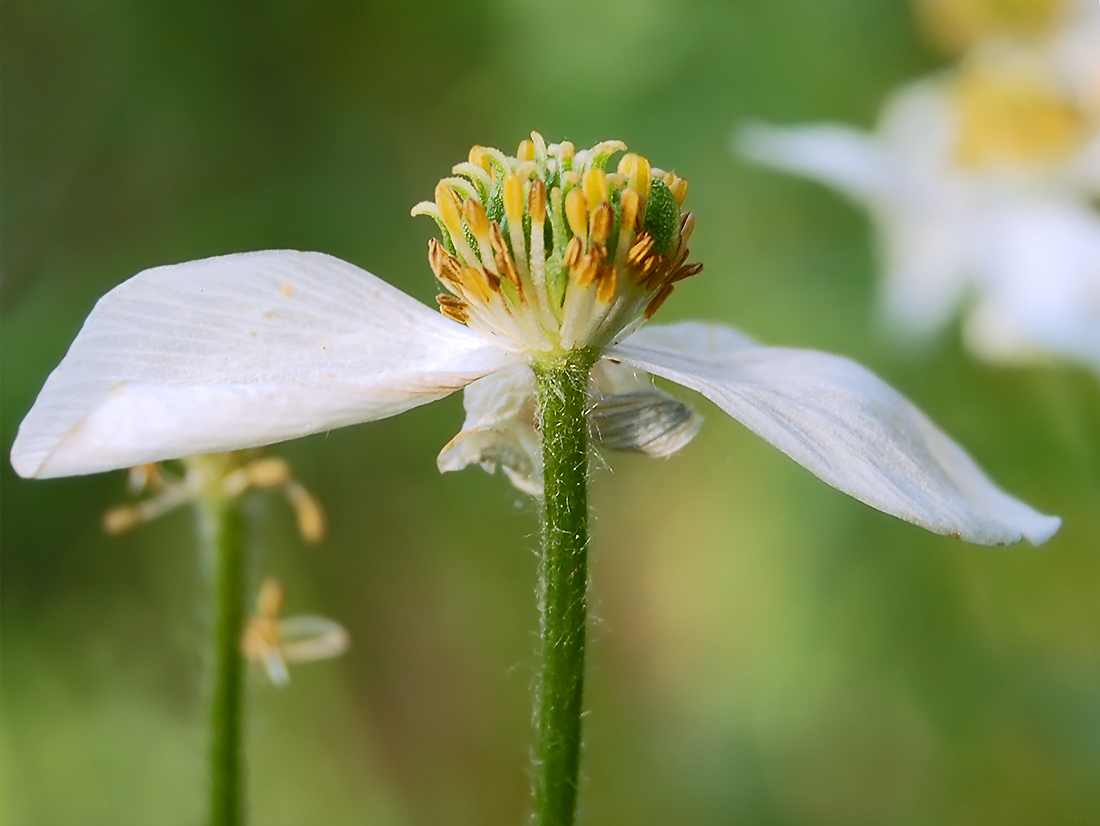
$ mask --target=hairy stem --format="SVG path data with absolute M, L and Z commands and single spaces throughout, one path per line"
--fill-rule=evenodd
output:
M 200 519 L 208 578 L 211 618 L 209 649 L 207 695 L 209 798 L 207 823 L 211 826 L 240 826 L 244 821 L 242 738 L 245 669 L 240 644 L 245 614 L 245 595 L 246 581 L 242 520 L 236 504 L 229 498 L 211 496 L 200 500 Z
M 533 366 L 538 383 L 545 486 L 539 588 L 541 667 L 536 704 L 539 741 L 535 769 L 535 823 L 539 826 L 570 826 L 574 823 L 580 754 L 586 620 L 588 520 L 587 481 L 588 468 L 586 411 L 589 374 L 595 357 L 587 351 L 578 351 L 557 362 Z

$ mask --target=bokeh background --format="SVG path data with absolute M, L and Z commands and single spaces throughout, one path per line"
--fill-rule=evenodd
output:
M 2 40 L 2 452 L 98 295 L 152 265 L 258 248 L 320 249 L 361 265 L 430 304 L 435 291 L 424 250 L 434 225 L 407 213 L 475 142 L 512 150 L 531 129 L 584 146 L 612 136 L 690 180 L 695 257 L 707 266 L 662 309 L 662 320 L 704 318 L 735 324 L 764 341 L 841 352 L 867 364 L 920 404 L 1011 492 L 1066 521 L 1045 548 L 980 549 L 921 532 L 835 492 L 698 398 L 707 425 L 686 451 L 666 461 L 611 455 L 594 471 L 595 532 L 582 817 L 583 824 L 984 824 L 1093 822 L 1100 814 L 1100 399 L 1096 377 L 1066 365 L 1002 369 L 971 361 L 952 334 L 920 353 L 888 346 L 873 323 L 876 270 L 867 218 L 819 186 L 749 167 L 730 153 L 730 128 L 747 117 L 791 123 L 830 119 L 869 125 L 888 91 L 940 61 L 920 40 L 907 4 L 880 0 L 597 0 L 363 3 L 4 0 Z M 321 613 L 343 622 L 354 642 L 344 659 L 297 668 L 285 691 L 251 679 L 248 755 L 253 823 L 410 826 L 523 823 L 528 808 L 529 690 L 534 671 L 536 507 L 498 475 L 436 473 L 434 456 L 463 420 L 458 396 L 391 419 L 277 447 L 327 509 L 330 531 L 319 548 L 303 545 L 284 501 L 257 493 L 248 500 L 255 578 L 274 573 L 288 584 L 290 613 Z M 2 815 L 5 826 L 198 823 L 202 798 L 200 707 L 201 574 L 186 510 L 113 539 L 100 530 L 102 512 L 126 498 L 124 473 L 45 482 L 22 481 L 2 462 Z

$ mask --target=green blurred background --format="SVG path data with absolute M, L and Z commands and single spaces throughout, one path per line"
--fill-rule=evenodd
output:
M 879 103 L 896 85 L 935 67 L 904 3 L 879 0 L 684 0 L 432 3 L 4 0 L 2 41 L 2 451 L 6 458 L 18 423 L 98 296 L 144 267 L 264 247 L 324 250 L 369 269 L 429 304 L 435 291 L 424 250 L 434 226 L 407 213 L 475 142 L 512 150 L 532 130 L 582 146 L 613 137 L 691 181 L 695 257 L 707 266 L 662 309 L 662 321 L 703 317 L 737 325 L 764 341 L 836 351 L 869 365 L 916 401 L 1013 493 L 1066 522 L 1045 548 L 981 549 L 924 533 L 835 492 L 698 398 L 708 424 L 686 451 L 666 461 L 610 455 L 594 474 L 593 600 L 581 817 L 583 824 L 1058 824 L 1100 817 L 1100 399 L 1096 377 L 1065 367 L 999 369 L 969 360 L 953 335 L 921 354 L 891 349 L 875 331 L 873 238 L 864 216 L 821 187 L 750 168 L 729 153 L 730 130 L 739 120 L 872 122 Z M 342 621 L 354 640 L 344 659 L 297 668 L 286 691 L 252 679 L 248 750 L 254 824 L 486 825 L 524 822 L 535 640 L 535 507 L 498 475 L 436 473 L 434 456 L 463 420 L 459 396 L 389 420 L 301 440 L 278 448 L 327 509 L 331 531 L 319 548 L 299 542 L 288 507 L 274 495 L 249 498 L 256 577 L 275 573 L 288 584 L 290 613 L 320 613 Z M 4 826 L 195 824 L 201 813 L 200 569 L 186 510 L 112 540 L 99 529 L 102 512 L 125 499 L 124 473 L 37 483 L 17 479 L 3 461 L 2 798 Z

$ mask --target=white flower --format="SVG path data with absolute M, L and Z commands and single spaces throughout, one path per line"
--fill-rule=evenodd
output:
M 437 192 L 440 220 L 456 251 L 431 243 L 432 267 L 455 295 L 439 297 L 445 318 L 365 271 L 321 253 L 274 251 L 232 255 L 146 270 L 113 290 L 99 302 L 20 428 L 12 452 L 12 464 L 22 476 L 40 478 L 91 473 L 190 454 L 236 450 L 393 415 L 469 386 L 467 426 L 439 458 L 444 470 L 473 461 L 501 464 L 530 489 L 538 465 L 528 366 L 582 348 L 600 357 L 592 426 L 612 445 L 663 455 L 689 440 L 698 422 L 689 411 L 614 365 L 663 377 L 697 391 L 828 483 L 867 504 L 942 534 L 986 544 L 1047 540 L 1061 521 L 1040 514 L 994 487 L 966 454 L 898 393 L 850 360 L 821 353 L 761 346 L 727 326 L 699 323 L 639 327 L 678 279 L 699 270 L 683 263 L 693 219 L 678 212 L 687 185 L 629 154 L 611 176 L 601 172 L 612 142 L 575 155 L 567 144 L 546 147 L 537 136 L 510 159 L 496 152 L 477 173 L 470 168 L 496 150 L 478 149 Z M 453 188 L 467 189 L 464 200 L 449 214 Z M 510 225 L 511 244 L 503 242 L 499 219 Z M 550 229 L 539 227 L 549 203 Z
M 830 184 L 869 209 L 878 227 L 885 280 L 883 302 L 890 330 L 918 337 L 936 333 L 963 307 L 967 342 L 982 356 L 1013 361 L 1048 353 L 1100 369 L 1100 218 L 1090 201 L 1100 190 L 1100 107 L 1093 111 L 1080 78 L 1071 86 L 1061 68 L 1079 60 L 1083 48 L 1073 39 L 1073 47 L 1025 50 L 999 42 L 973 53 L 960 69 L 904 87 L 887 102 L 875 135 L 833 124 L 787 129 L 756 126 L 739 131 L 738 147 L 756 160 Z M 1095 61 L 1095 92 L 1100 94 L 1100 61 Z M 1095 54 L 1100 54 L 1100 37 L 1094 37 Z

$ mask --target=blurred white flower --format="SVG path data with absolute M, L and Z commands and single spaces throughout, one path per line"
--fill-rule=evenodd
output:
M 737 147 L 752 159 L 828 183 L 870 210 L 878 230 L 884 274 L 883 303 L 890 330 L 916 337 L 932 335 L 962 310 L 966 340 L 980 356 L 1015 361 L 1049 354 L 1100 369 L 1100 217 L 1091 201 L 1100 191 L 1100 105 L 1100 16 L 1099 5 L 1088 19 L 1092 25 L 1059 32 L 1040 47 L 1026 48 L 1000 40 L 973 51 L 959 68 L 907 86 L 888 100 L 874 135 L 836 124 L 785 129 L 755 125 L 737 131 Z M 1092 80 L 1081 75 L 1088 57 L 1092 57 Z
M 511 159 L 491 149 L 493 176 L 461 164 L 437 191 L 438 219 L 454 251 L 430 244 L 432 268 L 454 296 L 440 296 L 441 315 L 349 263 L 318 253 L 274 251 L 233 255 L 146 270 L 103 297 L 20 427 L 11 456 L 20 475 L 40 478 L 91 473 L 184 455 L 240 449 L 393 415 L 468 386 L 466 427 L 439 458 L 444 470 L 474 462 L 505 467 L 520 485 L 536 490 L 537 438 L 531 401 L 530 364 L 560 361 L 572 349 L 598 355 L 591 425 L 609 445 L 662 455 L 687 442 L 698 425 L 692 414 L 632 372 L 652 373 L 695 390 L 834 487 L 870 505 L 934 531 L 979 543 L 1042 542 L 1057 530 L 1060 520 L 1040 514 L 994 487 L 969 457 L 899 393 L 850 360 L 815 352 L 766 347 L 725 326 L 699 323 L 640 326 L 671 291 L 672 282 L 699 269 L 683 263 L 693 218 L 678 211 L 687 187 L 675 177 L 652 179 L 646 162 L 628 155 L 616 177 L 601 172 L 612 142 L 575 155 L 567 145 L 546 147 L 538 136 Z M 510 246 L 493 214 L 495 202 L 509 225 Z

